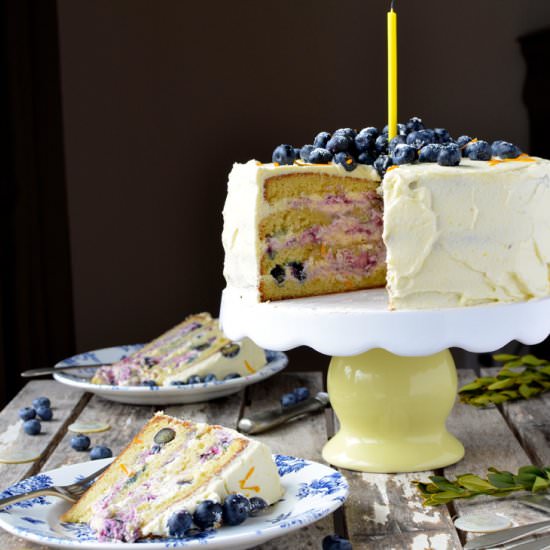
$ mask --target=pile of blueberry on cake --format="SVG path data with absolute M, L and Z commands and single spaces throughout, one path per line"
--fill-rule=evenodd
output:
M 501 139 L 492 143 L 463 135 L 454 140 L 445 128 L 426 128 L 422 120 L 414 116 L 406 124 L 398 123 L 398 134 L 389 141 L 387 125 L 381 132 L 375 127 L 366 127 L 359 131 L 349 128 L 338 129 L 332 133 L 322 131 L 316 135 L 312 144 L 307 144 L 298 149 L 286 144 L 278 146 L 273 152 L 272 161 L 282 165 L 288 165 L 298 161 L 313 164 L 325 164 L 331 162 L 341 165 L 348 171 L 353 171 L 358 164 L 373 165 L 382 177 L 389 167 L 417 162 L 432 162 L 444 166 L 457 166 L 463 156 L 473 160 L 490 160 L 493 156 L 501 159 L 516 158 L 521 155 L 521 150 L 516 146 Z

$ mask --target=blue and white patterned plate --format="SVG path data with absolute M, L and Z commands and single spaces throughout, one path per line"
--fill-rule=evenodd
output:
M 72 524 L 60 522 L 59 517 L 69 508 L 70 504 L 54 497 L 39 497 L 15 504 L 0 511 L 0 527 L 17 536 L 30 541 L 57 548 L 92 548 L 100 550 L 117 550 L 131 548 L 151 549 L 206 546 L 210 548 L 237 549 L 246 549 L 291 532 L 314 522 L 336 510 L 347 499 L 348 485 L 342 474 L 327 466 L 318 463 L 283 455 L 274 455 L 285 493 L 282 499 L 270 507 L 260 516 L 248 519 L 239 526 L 229 526 L 182 539 L 145 539 L 137 543 L 98 542 L 86 524 Z M 34 489 L 56 485 L 72 483 L 95 471 L 113 459 L 104 459 L 66 466 L 21 481 L 0 494 L 0 498 Z
M 158 387 L 142 386 L 124 386 L 100 385 L 91 383 L 89 379 L 82 376 L 94 374 L 92 369 L 86 369 L 56 373 L 53 376 L 58 382 L 85 390 L 110 400 L 130 404 L 157 405 L 180 404 L 206 401 L 229 395 L 237 392 L 246 386 L 263 380 L 275 374 L 285 368 L 288 362 L 287 356 L 281 352 L 265 350 L 268 362 L 263 368 L 252 374 L 240 378 L 180 386 L 162 386 Z M 106 348 L 84 353 L 72 357 L 60 362 L 55 366 L 96 364 L 101 363 L 113 363 L 141 348 L 144 344 L 135 344 Z

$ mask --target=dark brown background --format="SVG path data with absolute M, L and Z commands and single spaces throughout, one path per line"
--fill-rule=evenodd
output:
M 220 240 L 227 174 L 233 162 L 256 158 L 267 161 L 278 143 L 307 144 L 318 130 L 386 124 L 386 13 L 389 2 L 381 0 L 323 1 L 301 0 L 210 2 L 123 0 L 58 0 L 65 150 L 77 350 L 148 340 L 192 312 L 207 310 L 217 314 L 223 282 L 223 253 Z M 490 0 L 476 1 L 404 0 L 397 3 L 399 22 L 400 119 L 419 114 L 430 126 L 445 126 L 455 135 L 465 133 L 488 139 L 506 138 L 529 151 L 527 114 L 521 100 L 525 71 L 517 37 L 550 24 L 550 3 L 545 0 Z M 328 362 L 326 358 L 310 351 L 292 352 L 294 367 Z

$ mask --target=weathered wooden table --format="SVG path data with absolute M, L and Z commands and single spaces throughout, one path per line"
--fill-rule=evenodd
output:
M 457 501 L 449 506 L 424 509 L 411 480 L 424 479 L 431 473 L 386 475 L 343 471 L 350 484 L 350 495 L 345 505 L 332 516 L 294 533 L 262 545 L 261 549 L 320 549 L 323 536 L 336 532 L 349 538 L 355 549 L 459 549 L 467 538 L 464 533 L 455 531 L 453 518 L 475 511 L 490 511 L 502 514 L 521 524 L 546 519 L 546 515 L 523 505 L 512 498 Z M 68 464 L 87 460 L 87 455 L 71 450 L 67 426 L 74 421 L 103 421 L 113 426 L 110 431 L 91 435 L 93 444 L 106 444 L 117 454 L 155 410 L 149 406 L 131 406 L 114 403 L 71 389 L 51 380 L 31 381 L 0 414 L 0 450 L 13 445 L 35 450 L 42 454 L 38 462 L 18 465 L 0 464 L 1 487 L 6 487 L 25 477 Z M 457 402 L 449 420 L 449 429 L 465 444 L 466 456 L 460 463 L 438 472 L 448 477 L 467 472 L 484 474 L 489 466 L 515 471 L 521 466 L 532 463 L 540 466 L 550 464 L 550 423 L 548 419 L 550 394 L 545 397 L 481 410 Z M 280 396 L 295 387 L 306 385 L 313 392 L 322 390 L 324 380 L 321 373 L 289 373 L 277 375 L 238 394 L 207 403 L 166 407 L 165 411 L 172 415 L 235 427 L 240 416 L 275 406 Z M 276 452 L 322 461 L 321 448 L 334 431 L 337 421 L 329 409 L 324 412 L 303 418 L 258 436 Z M 23 434 L 17 411 L 40 395 L 50 396 L 55 420 L 42 423 L 44 433 L 33 437 Z M 40 548 L 0 531 L 0 550 Z M 472 370 L 463 370 L 458 372 L 461 384 L 476 377 Z

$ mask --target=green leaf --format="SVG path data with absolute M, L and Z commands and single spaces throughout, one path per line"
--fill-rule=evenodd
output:
M 526 384 L 521 384 L 518 390 L 521 395 L 526 399 L 528 399 L 535 396 L 541 392 L 541 390 L 540 389 L 531 387 Z
M 506 354 L 496 354 L 492 356 L 494 360 L 500 362 L 505 362 L 517 359 L 520 357 L 516 355 Z
M 504 489 L 509 488 L 517 487 L 513 474 L 506 472 L 500 473 L 492 473 L 488 474 L 488 479 L 491 484 L 495 487 Z
M 495 488 L 487 481 L 473 474 L 465 474 L 457 477 L 457 482 L 462 486 L 471 491 L 481 492 L 486 491 L 490 491 Z
M 546 491 L 550 486 L 550 480 L 540 477 L 537 476 L 531 490 L 535 493 L 538 492 L 542 491 Z
M 518 473 L 519 475 L 526 474 L 531 474 L 536 476 L 545 477 L 546 477 L 546 474 L 544 470 L 533 465 L 529 465 L 527 466 L 523 466 L 519 468 Z
M 506 389 L 515 386 L 515 381 L 511 378 L 506 378 L 508 379 L 500 380 L 488 386 L 487 390 L 493 390 Z
M 536 358 L 536 357 L 530 354 L 523 356 L 522 359 L 523 364 L 535 366 L 539 366 L 547 364 L 548 362 L 544 360 Z

